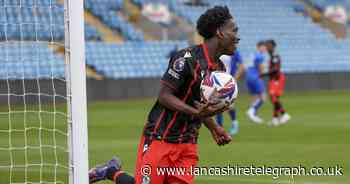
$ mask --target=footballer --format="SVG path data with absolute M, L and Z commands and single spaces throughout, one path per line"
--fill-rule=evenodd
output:
M 211 117 L 228 109 L 228 107 L 215 108 L 207 104 L 200 103 L 201 98 L 200 93 L 200 86 L 202 79 L 212 71 L 222 68 L 222 64 L 218 58 L 222 55 L 232 55 L 236 49 L 239 39 L 237 34 L 238 28 L 234 21 L 232 16 L 226 6 L 216 6 L 209 9 L 203 14 L 199 18 L 197 22 L 197 29 L 199 33 L 204 39 L 204 43 L 202 44 L 180 50 L 170 58 L 168 67 L 163 76 L 160 83 L 160 90 L 158 98 L 148 115 L 142 134 L 138 149 L 135 173 L 133 177 L 122 171 L 119 159 L 115 158 L 104 165 L 96 167 L 90 170 L 89 175 L 90 183 L 108 179 L 120 184 L 129 184 L 133 183 L 140 184 L 190 184 L 194 183 L 194 175 L 157 175 L 157 171 L 146 174 L 141 172 L 142 168 L 149 167 L 154 169 L 158 167 L 174 167 L 189 168 L 197 165 L 198 160 L 197 141 L 200 127 L 202 123 L 209 129 L 214 139 L 218 145 L 223 145 L 227 144 L 231 141 L 231 137 L 222 127 L 218 126 Z

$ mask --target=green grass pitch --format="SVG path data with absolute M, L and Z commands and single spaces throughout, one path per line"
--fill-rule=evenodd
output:
M 230 184 L 234 183 L 245 184 L 350 184 L 350 91 L 322 91 L 318 92 L 303 92 L 287 93 L 282 100 L 287 111 L 291 114 L 292 118 L 288 124 L 276 128 L 267 127 L 266 122 L 271 119 L 271 106 L 269 100 L 265 103 L 260 113 L 266 124 L 259 125 L 249 122 L 245 115 L 249 102 L 249 97 L 241 93 L 236 104 L 238 111 L 238 119 L 240 123 L 240 133 L 234 137 L 232 143 L 223 147 L 216 146 L 207 129 L 203 126 L 200 133 L 199 144 L 199 155 L 200 159 L 199 166 L 220 166 L 233 165 L 248 166 L 252 165 L 259 166 L 265 165 L 270 166 L 296 166 L 301 165 L 309 168 L 313 166 L 328 167 L 338 165 L 342 167 L 343 176 L 296 176 L 292 178 L 286 175 L 273 180 L 271 176 L 202 176 L 196 177 L 196 183 L 205 184 Z M 137 147 L 147 114 L 154 103 L 154 99 L 136 99 L 132 100 L 97 102 L 89 103 L 88 108 L 89 134 L 89 162 L 90 166 L 103 163 L 114 155 L 121 157 L 123 164 L 123 169 L 133 175 L 135 164 Z M 27 181 L 31 178 L 40 178 L 39 167 L 32 166 L 28 170 Z M 8 169 L 0 168 L 0 184 L 6 184 L 9 180 Z M 9 152 L 0 149 L 0 165 L 8 164 Z M 0 147 L 8 144 L 8 134 L 0 134 Z M 7 119 L 3 117 L 0 121 L 0 128 L 6 128 Z M 41 177 L 51 181 L 55 176 L 43 173 Z M 13 180 L 21 181 L 24 177 L 22 173 L 17 176 L 13 175 Z M 225 113 L 225 128 L 229 128 L 229 117 Z M 40 161 L 40 153 L 33 153 L 33 159 Z M 64 161 L 64 151 L 59 157 Z M 4 110 L 8 106 L 2 105 L 0 109 Z M 42 155 L 51 154 L 43 151 Z M 59 176 L 64 170 L 58 171 Z M 112 183 L 107 181 L 100 184 Z M 40 170 L 45 171 L 45 167 Z M 37 135 L 32 139 L 36 139 Z

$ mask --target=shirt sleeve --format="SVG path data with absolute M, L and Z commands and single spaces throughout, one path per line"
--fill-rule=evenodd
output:
M 190 65 L 187 59 L 182 56 L 183 55 L 180 56 L 176 55 L 176 56 L 170 59 L 167 70 L 165 72 L 162 77 L 161 82 L 162 83 L 175 90 L 178 90 L 185 82 L 188 78 L 192 76 L 191 73 Z
M 223 56 L 220 56 L 219 60 L 220 58 L 220 60 L 223 64 L 226 72 L 230 72 L 228 70 L 231 66 L 231 56 L 225 55 L 221 55 Z
M 219 59 L 224 63 L 229 63 L 231 60 L 231 56 L 227 55 L 221 55 Z

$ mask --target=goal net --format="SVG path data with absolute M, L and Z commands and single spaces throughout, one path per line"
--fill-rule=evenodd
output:
M 85 68 L 81 67 L 73 72 L 71 61 L 74 56 L 70 41 L 71 34 L 70 29 L 70 24 L 79 19 L 72 20 L 70 13 L 74 3 L 69 4 L 68 0 L 64 1 L 54 0 L 0 0 L 0 114 L 0 183 L 4 184 L 35 183 L 73 183 L 75 173 L 79 173 L 76 158 L 73 154 L 75 141 L 74 125 L 86 124 L 86 117 L 75 123 L 72 104 L 75 99 L 72 81 L 80 79 L 80 83 L 85 83 L 84 77 L 78 77 L 85 74 Z M 81 99 L 80 111 L 84 117 L 85 93 L 81 92 Z M 83 11 L 76 5 L 82 5 L 82 1 L 74 0 L 78 13 Z M 83 63 L 81 51 L 80 59 L 74 62 Z M 82 158 L 86 163 L 87 157 L 83 154 Z M 86 132 L 82 135 L 78 133 L 84 140 Z M 86 131 L 82 125 L 81 130 Z M 77 26 L 83 24 L 78 22 Z M 86 89 L 82 85 L 82 90 Z M 81 183 L 85 183 L 84 178 Z

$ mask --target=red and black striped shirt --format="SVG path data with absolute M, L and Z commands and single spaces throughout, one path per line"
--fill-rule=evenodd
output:
M 281 72 L 281 59 L 279 55 L 274 53 L 270 56 L 269 67 L 269 80 L 278 80 L 280 76 Z
M 179 51 L 170 59 L 168 67 L 160 82 L 175 90 L 174 95 L 190 106 L 194 106 L 194 101 L 200 101 L 200 85 L 203 78 L 211 71 L 215 70 L 224 65 L 221 63 L 217 64 L 212 61 L 208 55 L 208 51 L 205 45 L 199 45 L 191 47 Z M 149 113 L 147 122 L 143 134 L 151 139 L 163 140 L 170 143 L 197 143 L 198 134 L 201 126 L 201 121 L 193 116 L 180 112 L 174 111 L 165 107 L 157 100 Z

